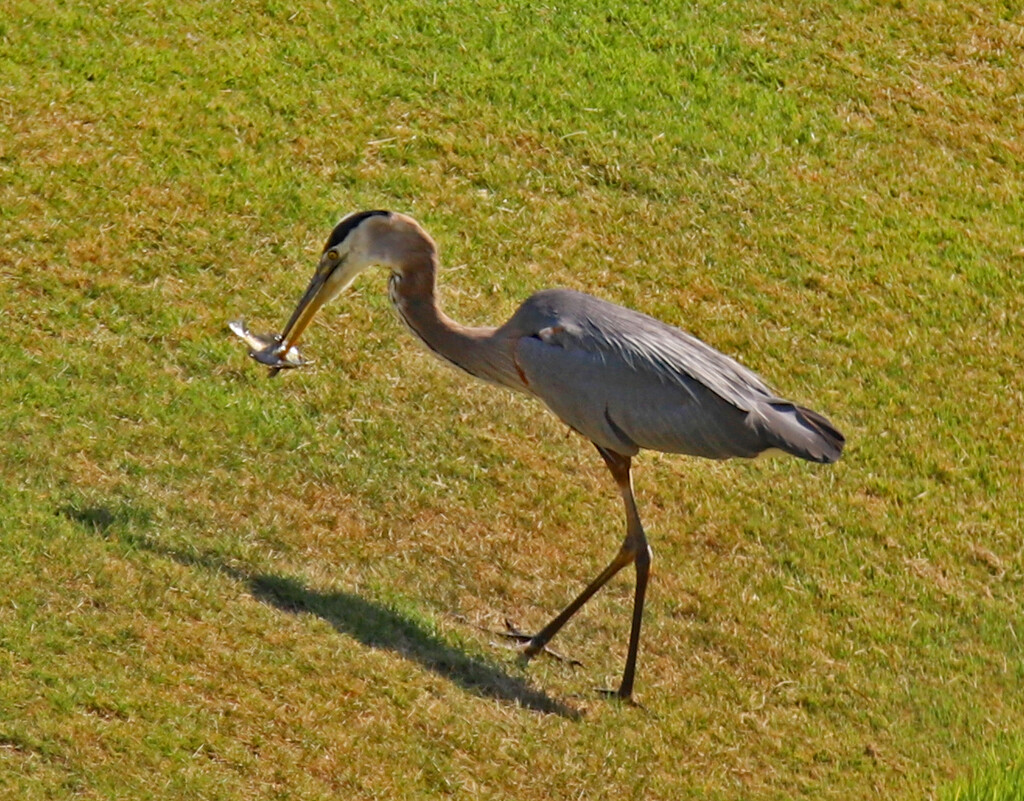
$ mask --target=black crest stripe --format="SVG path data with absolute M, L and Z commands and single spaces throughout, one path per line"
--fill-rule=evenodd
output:
M 371 210 L 348 215 L 336 225 L 332 231 L 324 248 L 325 251 L 335 246 L 344 240 L 351 232 L 355 228 L 366 219 L 373 216 L 388 216 L 390 212 L 383 210 Z

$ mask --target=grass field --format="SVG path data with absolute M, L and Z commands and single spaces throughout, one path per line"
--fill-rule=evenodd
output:
M 1020 760 L 1024 723 L 1024 585 L 1021 352 L 1024 334 L 1024 18 L 1012 3 L 881 2 L 623 3 L 612 13 L 583 4 L 264 2 L 95 3 L 0 0 L 0 313 L 6 345 L 0 396 L 0 796 L 21 799 L 290 798 L 1010 799 L 1024 797 Z M 609 560 L 621 537 L 620 501 L 596 453 L 533 402 L 468 380 L 425 355 L 389 311 L 382 273 L 368 276 L 317 319 L 304 345 L 316 366 L 268 381 L 224 326 L 242 315 L 259 331 L 280 327 L 298 299 L 332 223 L 347 212 L 379 206 L 417 216 L 442 247 L 444 307 L 454 318 L 483 325 L 504 320 L 532 290 L 559 285 L 586 290 L 679 324 L 762 373 L 781 393 L 827 413 L 850 439 L 843 461 L 829 469 L 793 460 L 717 463 L 646 453 L 636 464 L 637 495 L 656 556 L 637 681 L 642 710 L 603 701 L 592 688 L 617 681 L 626 647 L 632 580 L 616 579 L 553 643 L 585 663 L 582 668 L 539 659 L 525 669 L 488 632 L 508 616 L 527 628 L 542 624 Z

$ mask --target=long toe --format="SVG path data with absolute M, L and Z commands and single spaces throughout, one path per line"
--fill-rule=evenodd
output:
M 639 702 L 635 700 L 632 694 L 623 695 L 620 689 L 601 688 L 597 688 L 597 692 L 604 697 L 610 699 L 614 699 L 626 705 L 641 709 L 645 709 Z
M 573 666 L 579 666 L 583 664 L 580 660 L 570 657 L 552 649 L 546 645 L 539 645 L 536 641 L 536 636 L 522 631 L 513 623 L 506 619 L 506 630 L 496 633 L 508 639 L 512 639 L 519 643 L 523 644 L 520 651 L 520 660 L 525 664 L 539 653 L 544 653 L 559 661 L 567 663 Z
M 534 639 L 534 635 L 521 631 L 510 619 L 505 619 L 505 629 L 497 633 L 506 638 L 515 640 L 518 642 L 523 642 L 527 643 Z

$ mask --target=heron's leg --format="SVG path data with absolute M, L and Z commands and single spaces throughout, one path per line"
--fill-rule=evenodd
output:
M 651 553 L 639 517 L 634 500 L 630 470 L 632 458 L 597 447 L 618 485 L 624 502 L 627 521 L 627 533 L 619 551 L 611 562 L 571 603 L 538 633 L 532 637 L 523 651 L 524 657 L 528 659 L 542 650 L 548 642 L 575 613 L 607 582 L 624 567 L 634 562 L 636 568 L 636 587 L 631 631 L 625 671 L 617 695 L 623 698 L 631 698 L 638 648 L 643 607 L 651 560 Z
M 638 651 L 643 611 L 652 557 L 652 552 L 647 542 L 636 508 L 631 485 L 624 489 L 624 495 L 627 511 L 627 541 L 633 536 L 635 545 L 634 563 L 636 572 L 636 579 L 633 612 L 627 657 L 623 675 L 617 695 L 621 698 L 629 700 L 632 695 Z

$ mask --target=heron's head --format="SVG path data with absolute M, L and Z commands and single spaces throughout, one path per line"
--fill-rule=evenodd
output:
M 281 347 L 286 350 L 296 343 L 319 309 L 349 286 L 360 273 L 374 265 L 384 266 L 399 272 L 417 256 L 433 250 L 433 241 L 412 218 L 394 212 L 375 210 L 353 213 L 346 216 L 333 229 L 325 245 L 315 272 L 282 334 Z

